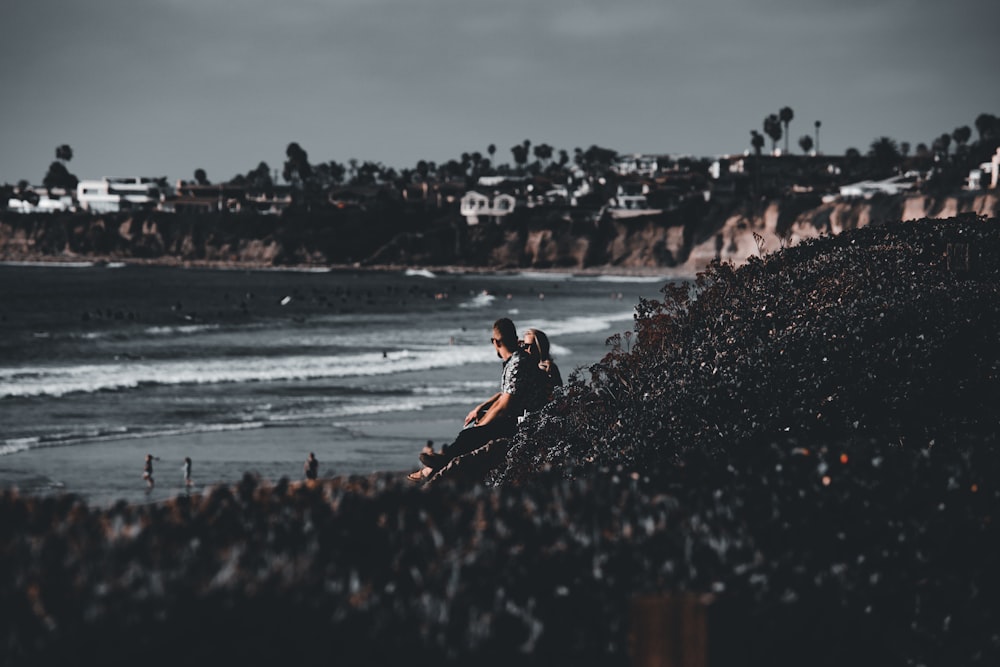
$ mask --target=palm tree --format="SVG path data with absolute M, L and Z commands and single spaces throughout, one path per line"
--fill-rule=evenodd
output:
M 552 146 L 545 143 L 534 146 L 533 153 L 536 159 L 542 163 L 543 167 L 547 166 L 552 157 L 554 150 Z
M 303 184 L 311 178 L 312 174 L 311 166 L 308 161 L 307 152 L 296 142 L 291 142 L 286 149 L 286 160 L 283 166 L 282 176 L 285 181 L 301 188 Z
M 785 143 L 785 152 L 789 153 L 789 123 L 794 117 L 794 113 L 792 109 L 786 106 L 780 109 L 779 114 L 780 121 L 784 125 Z
M 761 156 L 762 149 L 765 143 L 764 137 L 760 133 L 755 130 L 751 130 L 751 144 L 754 149 L 757 156 Z
M 73 156 L 73 152 L 71 147 L 67 144 L 64 144 L 57 147 L 55 153 L 57 159 L 63 161 L 64 163 L 70 161 Z
M 956 154 L 964 154 L 967 143 L 971 137 L 971 129 L 968 125 L 956 128 L 952 133 L 952 137 L 956 143 Z
M 992 114 L 985 113 L 978 115 L 975 121 L 975 126 L 979 134 L 980 140 L 991 138 L 1000 128 L 1000 123 L 998 118 Z
M 948 158 L 950 145 L 952 140 L 951 135 L 947 133 L 944 133 L 934 140 L 932 145 L 934 152 L 944 158 Z
M 809 135 L 802 135 L 799 140 L 798 143 L 804 154 L 808 154 L 811 150 L 813 146 L 813 138 Z
M 821 125 L 821 121 L 817 120 L 814 122 L 815 134 L 815 145 L 816 153 L 819 154 L 820 150 L 819 132 Z
M 526 144 L 519 144 L 511 147 L 511 151 L 514 159 L 514 161 L 517 166 L 520 173 L 523 173 L 524 166 L 527 162 L 529 153 Z
M 763 126 L 764 132 L 772 139 L 772 155 L 776 150 L 777 142 L 781 139 L 782 135 L 781 121 L 777 114 L 771 114 L 764 119 Z
M 877 169 L 882 173 L 891 172 L 898 165 L 901 155 L 896 141 L 888 137 L 883 136 L 879 138 L 872 143 L 868 154 Z
M 69 172 L 64 163 L 60 161 L 54 161 L 50 165 L 47 173 L 43 179 L 43 186 L 47 189 L 60 188 L 64 189 L 68 192 L 76 189 L 78 182 L 77 177 Z

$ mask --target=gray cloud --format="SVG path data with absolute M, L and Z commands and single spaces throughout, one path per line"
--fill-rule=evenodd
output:
M 1000 91 L 990 59 L 1000 7 L 984 0 L 933 3 L 920 0 L 818 0 L 680 1 L 514 0 L 502 3 L 473 0 L 308 0 L 264 1 L 148 0 L 11 0 L 5 11 L 11 27 L 0 42 L 0 83 L 5 91 L 0 137 L 0 181 L 41 180 L 58 144 L 69 143 L 76 153 L 70 169 L 82 177 L 131 173 L 189 178 L 196 167 L 207 168 L 210 178 L 225 179 L 265 161 L 279 167 L 289 141 L 299 141 L 313 161 L 371 159 L 402 168 L 422 158 L 441 161 L 495 143 L 501 161 L 510 161 L 509 147 L 526 138 L 569 150 L 594 143 L 619 150 L 713 154 L 742 151 L 763 117 L 785 105 L 793 107 L 792 144 L 821 118 L 824 149 L 833 152 L 866 145 L 882 134 L 917 144 L 973 120 L 981 112 L 1000 113 Z

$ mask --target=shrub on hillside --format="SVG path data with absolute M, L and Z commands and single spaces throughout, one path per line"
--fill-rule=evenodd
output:
M 584 377 L 577 373 L 554 403 L 521 430 L 498 481 L 515 482 L 549 466 L 623 466 L 643 469 L 681 463 L 690 451 L 724 453 L 768 438 L 866 436 L 918 447 L 997 425 L 1000 376 L 1000 231 L 995 221 L 964 218 L 873 226 L 811 241 L 750 262 L 739 269 L 717 262 L 699 277 L 693 288 L 668 283 L 662 301 L 643 301 L 637 308 L 634 331 L 613 338 L 614 349 Z

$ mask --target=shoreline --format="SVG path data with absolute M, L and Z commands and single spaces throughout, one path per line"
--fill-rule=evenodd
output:
M 348 271 L 393 272 L 412 270 L 427 271 L 434 274 L 453 275 L 515 275 L 523 273 L 581 276 L 611 276 L 644 278 L 659 277 L 682 280 L 695 278 L 698 272 L 686 267 L 621 267 L 604 265 L 579 268 L 565 267 L 503 267 L 448 265 L 367 264 L 358 262 L 349 264 L 298 264 L 280 265 L 249 261 L 194 260 L 172 257 L 150 258 L 120 257 L 101 255 L 43 255 L 18 258 L 0 257 L 0 265 L 15 266 L 67 266 L 71 265 L 108 266 L 112 265 L 241 271 L 329 272 Z

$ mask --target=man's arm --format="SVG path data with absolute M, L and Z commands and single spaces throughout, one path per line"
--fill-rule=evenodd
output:
M 512 399 L 512 395 L 508 393 L 499 393 L 492 402 L 487 411 L 482 417 L 477 420 L 477 425 L 481 426 L 489 423 L 495 419 L 501 417 L 507 412 L 511 405 Z
M 469 425 L 471 422 L 476 421 L 480 414 L 481 413 L 489 408 L 497 401 L 501 394 L 497 393 L 485 401 L 475 407 L 467 416 L 464 423 L 465 425 Z

